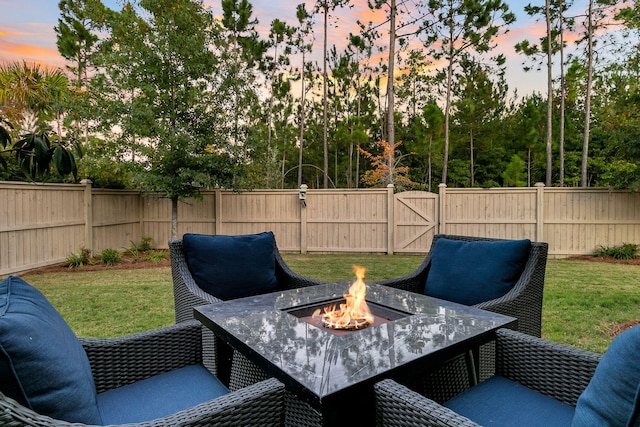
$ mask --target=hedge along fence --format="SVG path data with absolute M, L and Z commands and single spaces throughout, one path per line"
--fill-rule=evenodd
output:
M 589 188 L 546 188 L 541 184 L 526 188 L 454 189 L 441 185 L 437 194 L 413 191 L 394 194 L 393 188 L 345 190 L 309 189 L 302 201 L 299 190 L 256 190 L 239 193 L 223 190 L 204 191 L 202 201 L 190 200 L 180 201 L 178 209 L 179 233 L 242 234 L 271 230 L 275 233 L 279 248 L 287 252 L 310 253 L 367 252 L 376 253 L 426 253 L 435 233 L 459 234 L 513 239 L 522 238 L 549 242 L 550 256 L 563 257 L 590 253 L 599 246 L 613 246 L 625 243 L 640 243 L 640 194 Z M 152 237 L 155 248 L 166 248 L 170 236 L 171 202 L 155 195 L 146 196 L 137 191 L 93 189 L 90 182 L 79 184 L 37 184 L 0 182 L 0 276 L 62 262 L 70 255 L 85 247 L 97 253 L 106 248 L 123 249 L 141 241 L 143 237 Z

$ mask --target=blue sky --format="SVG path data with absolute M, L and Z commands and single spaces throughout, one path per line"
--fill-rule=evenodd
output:
M 59 15 L 58 0 L 0 0 L 0 63 L 13 60 L 32 62 L 55 66 L 64 67 L 65 61 L 57 52 L 54 28 Z M 529 1 L 508 1 L 511 8 L 518 16 L 518 20 L 509 33 L 499 40 L 499 50 L 508 57 L 507 80 L 511 89 L 517 88 L 520 96 L 533 91 L 546 92 L 546 71 L 524 73 L 521 66 L 522 58 L 515 53 L 513 47 L 515 43 L 524 39 L 536 40 L 544 31 L 544 23 L 537 23 L 522 12 L 523 8 Z M 277 1 L 253 0 L 254 16 L 258 18 L 263 29 L 267 30 L 271 21 L 276 18 L 284 20 L 290 25 L 297 23 L 295 16 L 295 5 L 299 2 L 281 2 Z M 367 19 L 368 10 L 365 0 L 354 0 L 354 8 L 337 13 L 339 19 L 336 27 L 330 31 L 330 43 L 342 45 L 346 35 L 357 30 L 354 26 L 357 19 Z M 104 4 L 113 9 L 120 9 L 121 0 L 103 0 Z M 206 0 L 206 4 L 210 5 L 216 14 L 221 12 L 220 1 Z M 317 28 L 317 44 L 316 51 L 321 54 L 321 29 Z M 586 0 L 576 0 L 574 9 L 583 11 Z M 307 10 L 312 9 L 313 1 L 307 0 Z

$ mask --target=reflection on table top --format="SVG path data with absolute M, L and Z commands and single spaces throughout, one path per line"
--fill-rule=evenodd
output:
M 195 316 L 218 334 L 231 341 L 233 347 L 244 346 L 257 354 L 321 400 L 335 393 L 367 380 L 381 378 L 384 374 L 418 359 L 427 358 L 442 349 L 487 335 L 496 329 L 510 324 L 516 320 L 510 317 L 405 291 L 373 284 L 367 286 L 367 301 L 408 313 L 406 317 L 339 336 L 332 334 L 320 327 L 313 326 L 285 311 L 291 308 L 341 297 L 347 290 L 349 283 L 334 283 L 232 300 L 195 308 Z

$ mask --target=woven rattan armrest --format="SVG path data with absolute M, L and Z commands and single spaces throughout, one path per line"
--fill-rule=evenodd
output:
M 153 330 L 116 338 L 99 339 L 93 338 L 80 338 L 81 342 L 89 359 L 98 393 L 115 388 L 175 369 L 195 364 L 202 363 L 202 325 L 193 319 L 192 321 Z

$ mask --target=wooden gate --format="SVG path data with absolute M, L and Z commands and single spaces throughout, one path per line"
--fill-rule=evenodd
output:
M 395 194 L 394 199 L 394 253 L 427 253 L 430 247 L 433 237 L 437 232 L 438 216 L 438 195 L 433 193 L 417 191 L 409 191 Z

